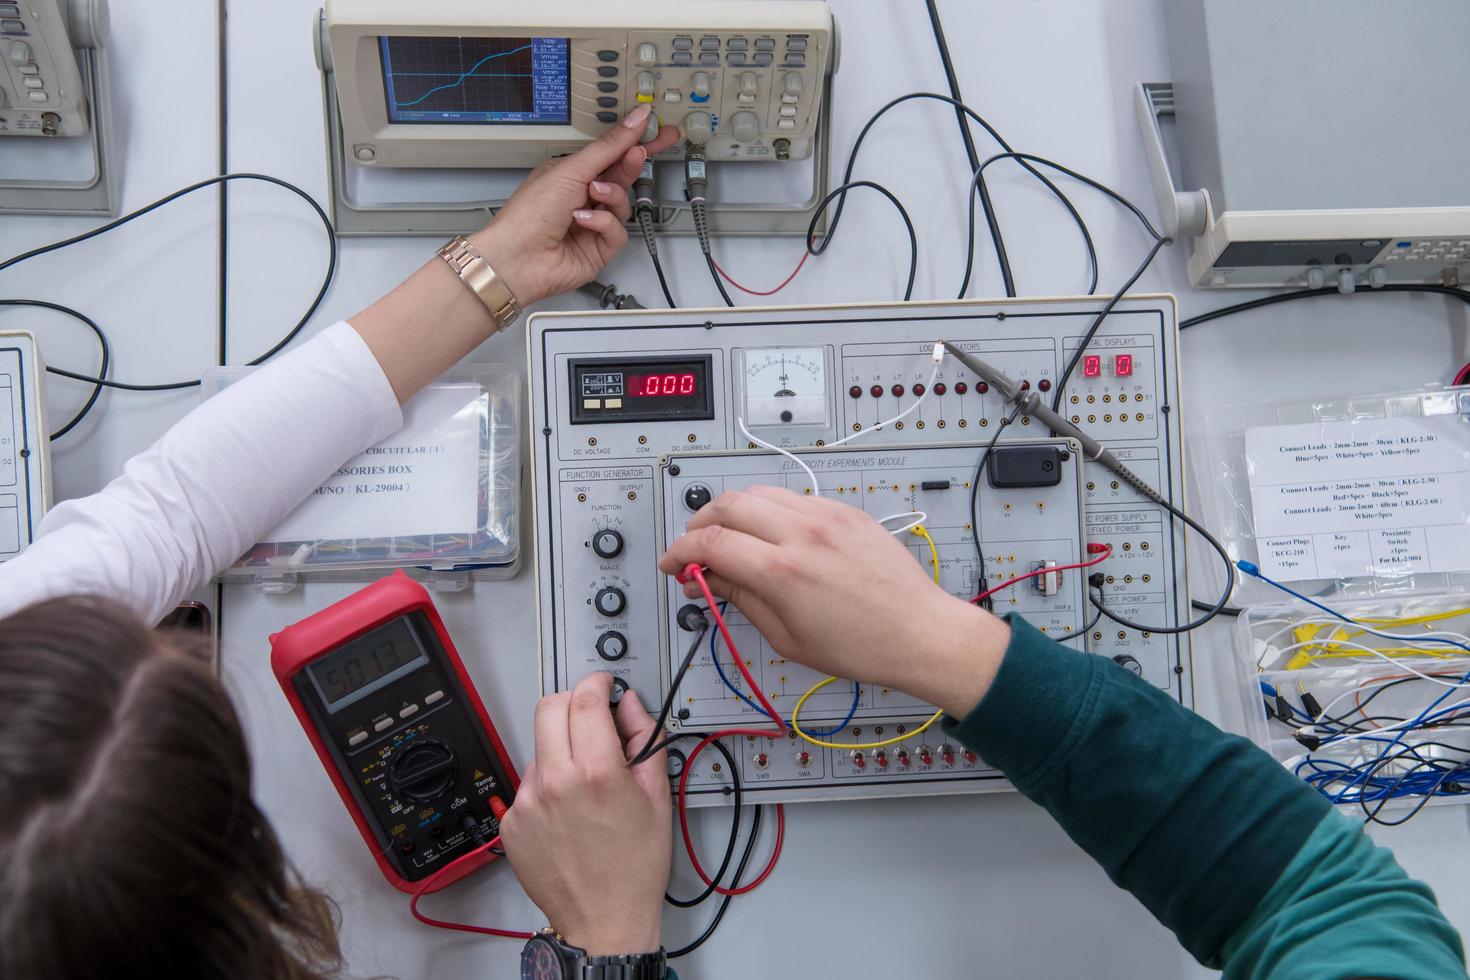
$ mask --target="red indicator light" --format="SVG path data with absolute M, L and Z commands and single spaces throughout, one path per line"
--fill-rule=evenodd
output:
M 933 393 L 937 396 L 943 396 L 947 391 L 947 384 L 940 382 L 934 386 Z
M 976 383 L 976 391 L 981 394 L 987 393 L 989 389 L 988 382 L 981 381 Z
M 861 387 L 857 385 L 853 385 L 849 390 L 850 398 L 857 399 L 861 397 L 863 392 Z
M 1038 389 L 1044 392 L 1051 390 L 1051 382 L 1047 379 L 1041 379 L 1038 383 Z
M 968 385 L 965 381 L 956 382 L 955 389 L 956 393 L 961 396 L 968 392 Z
M 895 384 L 890 389 L 893 396 L 897 398 L 901 398 L 905 392 L 904 386 L 900 384 Z
M 1100 377 L 1102 369 L 1102 358 L 1098 355 L 1088 355 L 1084 357 L 1083 366 L 1083 376 L 1087 378 Z
M 1114 374 L 1118 377 L 1125 377 L 1130 376 L 1133 372 L 1133 355 L 1129 354 L 1117 354 L 1114 360 Z
M 921 383 L 913 385 L 912 391 L 915 396 L 922 397 L 926 391 L 926 387 Z
M 884 390 L 881 385 L 873 385 L 870 390 L 871 396 L 875 398 L 881 398 Z
M 1025 391 L 1030 390 L 1031 386 L 1029 380 L 1022 380 L 1020 383 L 1020 390 Z

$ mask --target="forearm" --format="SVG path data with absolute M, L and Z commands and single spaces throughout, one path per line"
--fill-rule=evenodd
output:
M 347 325 L 338 324 L 196 408 L 146 451 L 128 462 L 122 475 L 97 494 L 59 504 L 43 519 L 36 542 L 17 558 L 0 567 L 0 616 L 41 599 L 77 594 L 99 595 L 126 604 L 146 622 L 156 621 L 186 595 L 225 568 L 280 521 L 347 459 L 395 431 L 402 423 L 397 401 L 372 353 Z
M 1221 732 L 1164 693 L 1101 657 L 1065 649 L 1017 618 L 1011 618 L 1012 639 L 990 689 L 978 706 L 952 728 L 956 736 L 1011 779 L 1021 792 L 1046 807 L 1073 839 L 1100 863 L 1115 882 L 1132 892 L 1202 962 L 1216 961 L 1225 942 L 1256 907 L 1330 807 L 1325 800 L 1244 739 Z

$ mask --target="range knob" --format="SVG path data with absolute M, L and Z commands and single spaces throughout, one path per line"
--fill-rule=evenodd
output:
M 1143 669 L 1140 662 L 1133 656 L 1125 654 L 1120 654 L 1113 657 L 1116 663 L 1137 676 L 1142 677 L 1143 673 Z
M 609 661 L 617 661 L 627 654 L 627 638 L 621 633 L 614 631 L 609 631 L 602 634 L 595 643 L 597 654 L 603 659 Z
M 593 536 L 591 544 L 593 551 L 600 559 L 611 559 L 621 554 L 624 548 L 624 540 L 620 532 L 614 529 L 604 529 L 599 531 Z
M 711 118 L 708 112 L 689 112 L 685 117 L 683 123 L 684 135 L 689 142 L 702 145 L 711 139 L 713 131 Z
M 605 617 L 615 617 L 622 613 L 626 607 L 626 597 L 622 590 L 615 587 L 606 587 L 599 590 L 594 596 L 594 604 L 598 612 Z
M 759 121 L 755 113 L 748 111 L 741 111 L 734 114 L 731 118 L 731 131 L 735 140 L 742 143 L 747 143 L 755 140 L 759 133 Z
M 431 802 L 453 788 L 457 773 L 457 758 L 452 748 L 436 740 L 413 741 L 393 757 L 389 767 L 390 786 L 395 795 L 414 802 Z

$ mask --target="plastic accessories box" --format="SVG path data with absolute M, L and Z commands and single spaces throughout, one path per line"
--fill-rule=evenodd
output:
M 268 592 L 288 592 L 302 577 L 359 580 L 400 568 L 440 591 L 459 591 L 474 577 L 507 578 L 517 573 L 520 553 L 519 375 L 509 365 L 485 364 L 455 370 L 404 405 L 405 428 L 342 466 L 293 513 L 220 577 L 227 581 L 252 581 Z M 206 399 L 246 375 L 251 368 L 215 368 L 205 374 L 202 395 Z

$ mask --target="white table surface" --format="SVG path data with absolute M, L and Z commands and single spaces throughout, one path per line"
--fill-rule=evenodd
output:
M 1011 795 L 791 805 L 785 853 L 776 875 L 754 895 L 736 900 L 716 938 L 679 966 L 684 977 L 824 976 L 1187 977 L 1206 975 L 1033 804 Z M 1134 82 L 1168 78 L 1161 0 L 1021 0 L 1005 3 L 941 3 L 964 94 L 1017 148 L 1049 156 L 1106 182 L 1154 213 L 1130 97 Z M 222 590 L 222 670 L 244 717 L 256 763 L 256 793 L 302 872 L 341 902 L 350 974 L 455 978 L 515 976 L 519 943 L 430 930 L 408 919 L 405 898 L 382 882 L 267 669 L 267 634 L 348 594 L 352 586 L 313 584 L 281 597 L 234 585 Z M 1328 396 L 1406 388 L 1447 379 L 1466 358 L 1466 308 L 1435 297 L 1366 297 L 1295 304 L 1191 330 L 1184 342 L 1184 410 L 1277 395 Z M 5 274 L 0 294 L 69 301 L 104 322 L 118 351 L 114 377 L 148 381 L 195 375 L 216 358 L 216 201 L 209 191 L 122 231 Z M 211 3 L 113 3 L 113 66 L 125 210 L 217 171 L 216 15 Z M 278 174 L 324 200 L 326 184 L 318 74 L 311 53 L 311 0 L 236 0 L 227 17 L 229 168 Z M 262 351 L 289 327 L 314 292 L 326 252 L 315 219 L 283 191 L 237 185 L 231 193 L 228 356 L 233 364 Z M 917 103 L 894 112 L 870 137 L 856 173 L 887 183 L 909 206 L 922 242 L 916 298 L 952 297 L 962 270 L 966 161 L 948 108 Z M 531 573 L 506 582 L 484 582 L 438 603 L 513 757 L 522 765 L 531 755 L 531 712 L 538 693 Z M 833 146 L 842 158 L 866 116 L 889 97 L 913 90 L 942 91 L 944 77 L 918 0 L 832 0 L 844 33 Z M 838 241 L 780 295 L 789 303 L 892 299 L 900 295 L 908 257 L 900 225 L 884 202 L 854 197 Z M 58 498 L 93 492 L 194 403 L 194 396 L 115 393 L 53 454 Z M 1069 294 L 1085 289 L 1085 258 L 1064 213 L 1028 180 L 1000 169 L 992 189 L 1022 295 Z M 1452 923 L 1470 926 L 1470 811 L 1453 806 L 1429 808 L 1404 829 L 1373 832 L 1412 873 L 1432 883 Z M 436 243 L 422 238 L 344 241 L 338 278 L 312 329 L 360 309 L 423 261 Z M 507 868 L 497 868 L 428 902 L 437 915 L 517 928 L 542 924 Z M 1141 259 L 1145 236 L 1112 204 L 1081 191 L 1075 196 L 1099 243 L 1105 288 L 1115 287 Z M 744 282 L 777 283 L 800 255 L 797 241 L 720 242 L 720 261 Z M 0 309 L 0 326 L 32 327 L 53 364 L 93 368 L 95 354 L 80 329 L 49 315 Z M 1138 288 L 1177 293 L 1184 316 L 1244 297 L 1190 291 L 1181 247 L 1166 251 Z M 662 247 L 674 291 L 687 306 L 717 301 L 690 239 Z M 88 228 L 84 220 L 9 218 L 0 223 L 0 254 L 8 254 Z M 603 276 L 654 306 L 658 287 L 640 247 L 622 255 Z M 1195 637 L 1205 711 L 1216 694 L 1204 680 L 1228 653 L 1224 627 Z M 47 386 L 53 424 L 64 421 L 85 396 L 81 386 L 56 379 Z M 471 359 L 525 363 L 521 332 L 491 340 Z M 706 911 L 668 915 L 665 941 L 675 946 L 702 929 Z M 1001 293 L 993 258 L 982 242 L 970 296 Z M 709 849 L 718 843 L 726 811 L 695 816 Z M 586 309 L 581 297 L 562 297 L 545 308 Z M 1213 571 L 1204 566 L 1195 589 L 1204 594 Z

